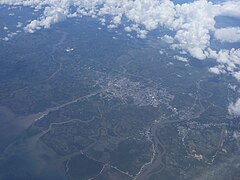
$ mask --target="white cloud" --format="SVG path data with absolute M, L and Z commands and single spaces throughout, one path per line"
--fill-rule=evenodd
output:
M 233 72 L 232 74 L 236 79 L 240 80 L 240 71 L 236 71 L 238 72 Z
M 239 53 L 240 49 L 225 50 L 221 50 L 218 52 L 210 49 L 211 32 L 216 38 L 224 42 L 236 42 L 240 40 L 239 31 L 240 27 L 228 27 L 220 29 L 215 29 L 215 17 L 219 16 L 240 17 L 240 1 L 232 0 L 221 3 L 215 4 L 207 0 L 199 0 L 189 3 L 185 3 L 181 5 L 175 4 L 170 0 L 86 0 L 0 0 L 0 4 L 17 5 L 21 5 L 35 7 L 35 10 L 43 9 L 43 15 L 37 19 L 31 21 L 24 29 L 28 32 L 34 33 L 33 32 L 41 28 L 48 28 L 52 25 L 67 18 L 75 17 L 88 16 L 95 18 L 97 17 L 103 25 L 107 25 L 108 28 L 117 28 L 120 24 L 124 26 L 125 31 L 130 32 L 135 31 L 140 38 L 146 38 L 148 32 L 157 28 L 162 27 L 167 28 L 173 32 L 173 37 L 167 35 L 163 38 L 166 42 L 171 43 L 172 47 L 188 53 L 195 58 L 202 60 L 209 58 L 215 59 L 219 64 L 225 67 L 220 72 L 228 72 L 239 79 Z M 123 23 L 122 19 L 127 19 L 127 25 Z M 110 21 L 106 21 L 106 17 L 111 17 Z M 216 72 L 216 69 L 212 69 L 211 72 Z
M 162 49 L 158 51 L 160 52 L 159 53 L 162 55 L 166 52 L 164 51 L 166 50 Z
M 127 32 L 131 32 L 132 31 L 131 27 L 128 26 L 123 29 Z
M 213 67 L 209 68 L 209 71 L 215 74 L 217 74 L 217 75 L 226 73 L 225 69 L 224 71 L 225 66 L 221 65 L 220 65 Z
M 172 44 L 174 42 L 174 38 L 173 37 L 168 35 L 164 35 L 161 39 L 167 43 Z
M 4 41 L 9 41 L 11 39 L 9 37 L 5 37 L 1 39 Z
M 192 47 L 194 48 L 189 48 L 187 49 L 191 56 L 200 60 L 202 60 L 206 59 L 206 55 L 202 49 L 198 47 Z
M 217 7 L 215 13 L 218 15 L 226 16 L 235 17 L 240 17 L 240 10 L 239 12 L 240 1 L 236 0 L 228 0 L 224 2 L 220 5 L 222 6 L 218 6 L 218 9 Z
M 240 116 L 240 98 L 234 103 L 230 103 L 230 104 L 228 108 L 229 114 L 235 116 Z
M 64 9 L 60 7 L 46 7 L 44 13 L 44 17 L 43 17 L 39 20 L 34 20 L 29 24 L 25 27 L 25 30 L 31 33 L 32 33 L 37 29 L 41 28 L 42 27 L 46 28 L 50 28 L 51 25 L 64 20 L 66 19 L 68 13 L 69 12 Z
M 16 26 L 17 28 L 21 28 L 23 24 L 20 22 L 18 22 Z
M 188 62 L 188 59 L 187 58 L 176 55 L 175 54 L 174 59 L 184 62 Z
M 209 69 L 209 71 L 214 73 L 217 74 L 223 74 L 227 72 L 237 79 L 240 80 L 240 73 L 239 69 L 240 63 L 240 49 L 235 49 L 233 48 L 229 50 L 223 49 L 218 52 L 214 51 L 209 48 L 205 53 L 208 54 L 208 57 L 216 60 L 219 65 L 215 67 Z M 217 70 L 218 68 L 218 72 Z
M 210 70 L 209 71 L 215 74 L 219 74 L 218 75 L 222 72 L 221 71 L 218 67 L 212 67 L 208 69 Z
M 228 42 L 232 43 L 236 42 L 240 42 L 240 27 L 227 27 L 229 28 L 224 28 L 216 29 L 215 31 L 215 35 L 214 33 L 215 38 L 223 42 Z

